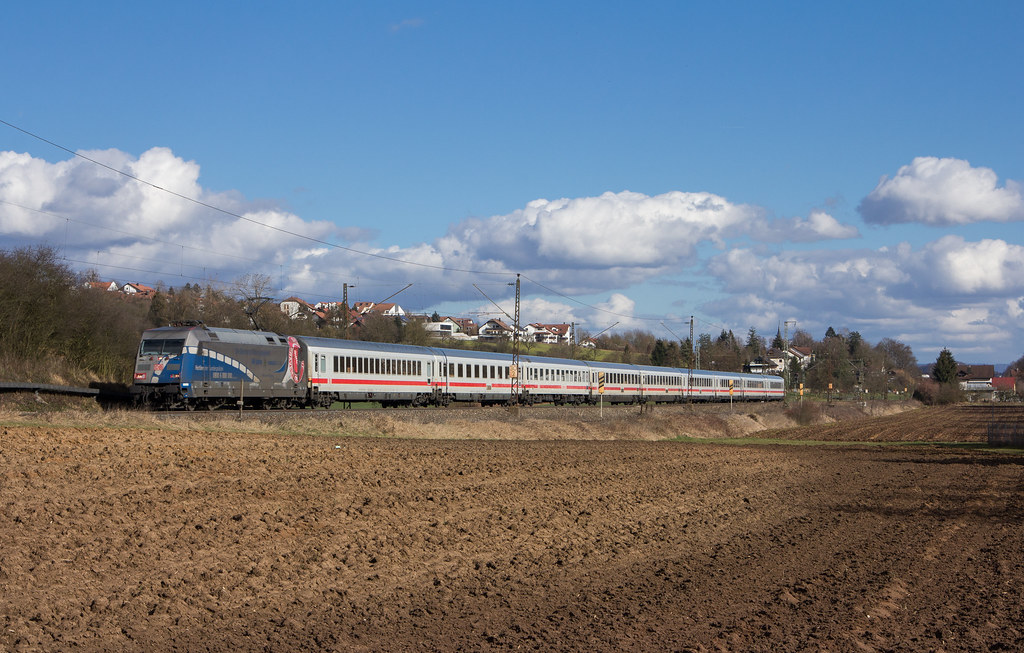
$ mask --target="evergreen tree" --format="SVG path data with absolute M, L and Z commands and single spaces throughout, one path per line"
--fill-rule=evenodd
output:
M 941 384 L 954 384 L 957 380 L 957 363 L 953 355 L 949 350 L 944 348 L 940 353 L 932 369 L 932 378 L 937 382 Z
M 665 348 L 666 354 L 666 359 L 664 365 L 668 367 L 680 367 L 682 364 L 682 359 L 679 345 L 674 341 L 668 341 Z
M 667 366 L 668 362 L 668 354 L 666 345 L 664 341 L 657 339 L 650 357 L 650 364 L 654 366 Z
M 785 343 L 782 336 L 781 332 L 781 328 L 779 328 L 776 335 L 772 341 L 771 348 L 775 349 L 780 351 L 785 349 Z
M 854 331 L 849 334 L 848 345 L 848 351 L 851 356 L 859 356 L 859 349 L 865 344 L 861 335 L 858 331 Z
M 695 367 L 693 345 L 689 337 L 681 344 L 680 361 L 680 366 L 688 368 L 692 368 Z

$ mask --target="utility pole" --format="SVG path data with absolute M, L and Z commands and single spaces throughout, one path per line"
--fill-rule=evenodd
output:
M 349 307 L 348 300 L 348 292 L 349 288 L 355 288 L 355 286 L 344 282 L 343 287 L 343 306 L 347 311 Z
M 783 372 L 791 386 L 793 380 L 789 378 L 790 364 L 790 356 L 789 351 L 790 347 L 789 338 L 789 329 L 791 324 L 793 325 L 795 334 L 796 320 L 786 320 L 784 323 L 785 332 L 784 339 L 783 366 Z
M 520 317 L 520 300 L 521 296 L 520 279 L 520 274 L 517 273 L 515 284 L 515 305 L 514 314 L 513 337 L 512 365 L 516 372 L 515 377 L 511 379 L 511 389 L 512 401 L 517 406 L 520 402 L 520 395 L 521 391 L 520 376 L 519 339 L 520 329 L 519 325 Z
M 690 318 L 689 331 L 690 352 L 689 363 L 687 373 L 687 393 L 688 399 L 692 399 L 692 372 L 695 367 L 699 370 L 699 365 L 695 357 L 694 326 L 694 317 L 692 314 Z
M 343 300 L 341 312 L 342 324 L 342 330 L 343 337 L 347 337 L 347 333 L 350 317 L 350 309 L 348 299 L 348 289 L 356 287 L 347 283 L 343 283 Z
M 689 356 L 690 364 L 692 368 L 695 360 L 695 356 L 694 352 L 695 350 L 694 333 L 694 316 L 691 315 L 689 325 L 690 358 Z
M 791 324 L 793 325 L 795 333 L 796 320 L 786 320 L 784 323 L 785 332 L 784 339 L 784 346 L 788 352 L 789 346 L 789 329 Z

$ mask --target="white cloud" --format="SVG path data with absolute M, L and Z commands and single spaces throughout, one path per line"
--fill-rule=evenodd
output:
M 997 239 L 987 239 L 975 242 L 966 242 L 962 237 L 949 235 L 927 245 L 920 254 L 912 258 L 915 270 L 923 276 L 929 290 L 940 294 L 1001 295 L 1024 292 L 1024 246 L 1016 245 Z
M 752 225 L 750 229 L 752 235 L 761 241 L 777 243 L 782 242 L 814 242 L 826 240 L 846 239 L 855 238 L 860 235 L 859 231 L 855 226 L 842 224 L 831 215 L 823 211 L 816 210 L 811 212 L 807 219 L 796 217 L 789 219 L 779 219 Z
M 528 323 L 578 323 L 582 321 L 574 311 L 573 307 L 565 303 L 553 301 L 541 298 L 533 298 L 520 301 L 520 313 Z M 515 302 L 512 298 L 510 305 Z
M 577 199 L 535 200 L 510 214 L 466 221 L 453 227 L 449 236 L 479 258 L 501 260 L 511 267 L 605 268 L 612 267 L 658 268 L 692 259 L 697 245 L 706 240 L 721 244 L 726 236 L 738 232 L 760 214 L 760 209 L 731 203 L 719 196 L 708 193 L 672 192 L 654 196 L 624 191 Z
M 884 176 L 874 190 L 863 199 L 858 209 L 866 222 L 880 224 L 915 222 L 936 226 L 958 225 L 984 221 L 1004 222 L 1024 220 L 1024 200 L 1018 183 L 1008 180 L 1003 187 L 997 187 L 998 177 L 992 169 L 972 166 L 967 161 L 951 158 L 917 157 L 911 164 L 901 167 L 893 178 Z
M 60 241 L 69 260 L 86 260 L 110 276 L 166 275 L 173 284 L 177 275 L 191 281 L 197 276 L 225 281 L 268 264 L 291 267 L 309 247 L 309 241 L 286 234 L 290 232 L 324 239 L 336 229 L 328 222 L 309 222 L 278 208 L 259 208 L 234 193 L 215 194 L 201 188 L 198 164 L 176 157 L 168 148 L 150 148 L 137 158 L 117 150 L 88 151 L 82 154 L 114 169 L 106 168 L 77 157 L 53 164 L 26 154 L 0 151 L 0 232 L 10 240 Z M 244 217 L 234 217 L 183 198 L 193 198 Z M 114 170 L 150 182 L 144 184 Z
M 828 325 L 864 331 L 869 338 L 892 337 L 905 340 L 917 347 L 952 347 L 965 354 L 1018 347 L 1024 332 L 1020 318 L 1024 313 L 1024 247 L 1001 240 L 966 241 L 959 236 L 947 236 L 917 248 L 906 245 L 868 250 L 790 252 L 763 255 L 751 250 L 732 250 L 710 259 L 707 270 L 721 282 L 728 296 L 705 304 L 702 310 L 732 325 L 773 330 L 785 316 L 800 316 L 801 326 L 820 337 Z

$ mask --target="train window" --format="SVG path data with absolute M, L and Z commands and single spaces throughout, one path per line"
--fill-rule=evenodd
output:
M 185 342 L 185 339 L 150 339 L 142 341 L 139 353 L 140 356 L 149 355 L 160 355 L 181 353 Z
M 420 376 L 422 376 L 422 362 L 417 360 L 416 365 L 416 374 Z M 428 373 L 429 375 L 429 370 Z
M 449 363 L 448 366 L 448 376 L 450 377 L 455 375 L 455 367 L 454 363 Z
M 461 378 L 462 376 L 463 378 L 463 364 L 459 363 L 457 368 L 458 372 L 457 376 Z

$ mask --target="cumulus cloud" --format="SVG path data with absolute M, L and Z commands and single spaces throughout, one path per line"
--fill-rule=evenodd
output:
M 731 203 L 719 196 L 708 193 L 671 192 L 656 196 L 624 191 L 619 193 L 608 192 L 596 197 L 550 200 L 538 199 L 511 213 L 482 220 L 468 220 L 452 228 L 449 236 L 478 257 L 505 261 L 508 266 L 529 267 L 551 266 L 575 268 L 620 267 L 659 268 L 692 258 L 696 246 L 705 240 L 721 244 L 725 236 L 736 232 L 759 215 L 759 209 Z
M 918 255 L 910 257 L 915 272 L 922 277 L 932 293 L 980 295 L 1002 295 L 1024 291 L 1024 246 L 1012 244 L 1000 239 L 986 239 L 975 242 L 969 242 L 958 236 L 950 235 L 927 245 Z
M 1024 220 L 1024 200 L 1019 183 L 1008 181 L 999 188 L 997 174 L 989 168 L 971 166 L 967 161 L 951 158 L 917 157 L 911 164 L 901 167 L 894 177 L 884 176 L 874 190 L 863 199 L 858 209 L 866 222 L 878 224 L 921 223 L 936 226 L 960 225 L 983 221 L 1004 222 Z
M 831 215 L 823 211 L 815 210 L 805 219 L 798 217 L 787 219 L 778 219 L 751 228 L 751 234 L 760 240 L 768 242 L 812 242 L 855 238 L 860 236 L 859 230 L 853 225 L 845 225 L 841 223 Z
M 712 257 L 706 271 L 717 278 L 729 296 L 706 303 L 701 309 L 731 324 L 756 326 L 760 331 L 773 331 L 786 316 L 801 316 L 801 325 L 821 337 L 826 326 L 843 326 L 912 342 L 916 348 L 954 346 L 963 353 L 1011 347 L 1024 335 L 1019 317 L 1024 313 L 1024 247 L 996 239 L 973 241 L 950 235 L 916 248 L 906 244 L 869 250 L 783 252 L 762 255 L 750 249 L 736 249 Z

